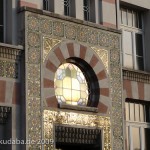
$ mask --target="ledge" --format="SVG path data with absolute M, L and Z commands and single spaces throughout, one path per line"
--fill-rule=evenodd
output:
M 98 112 L 98 108 L 94 107 L 78 106 L 71 105 L 65 104 L 59 104 L 59 108 L 66 109 L 74 110 L 81 111 L 95 112 L 96 114 Z
M 148 73 L 144 71 L 140 71 L 124 68 L 123 69 L 123 79 L 125 79 L 139 82 L 148 83 L 149 85 L 150 81 L 150 73 Z
M 18 14 L 20 12 L 27 11 L 43 15 L 59 19 L 62 19 L 63 20 L 72 22 L 84 25 L 89 26 L 91 27 L 100 29 L 112 32 L 119 34 L 121 34 L 121 30 L 114 29 L 112 28 L 102 26 L 104 25 L 94 23 L 92 22 L 82 20 L 74 18 L 75 17 L 71 17 L 58 14 L 44 10 L 40 9 L 30 8 L 32 7 L 22 6 L 24 7 L 20 7 L 18 10 Z
M 11 44 L 0 43 L 0 56 L 1 58 L 5 58 L 15 60 L 16 59 L 20 59 L 21 54 L 23 50 L 23 46 L 19 45 L 20 46 L 9 45 Z

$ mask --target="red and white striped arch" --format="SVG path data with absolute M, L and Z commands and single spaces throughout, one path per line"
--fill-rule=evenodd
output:
M 104 113 L 108 113 L 110 109 L 111 105 L 110 96 L 110 89 L 109 80 L 104 66 L 102 62 L 95 52 L 90 48 L 76 42 L 63 42 L 53 47 L 53 48 L 49 53 L 44 63 L 43 72 L 43 90 L 44 94 L 43 96 L 45 103 L 46 106 L 51 107 L 58 107 L 58 103 L 55 95 L 54 82 L 54 76 L 57 69 L 65 60 L 71 57 L 75 57 L 80 58 L 87 62 L 93 69 L 94 72 L 97 77 L 99 85 L 100 95 L 98 107 L 99 112 Z

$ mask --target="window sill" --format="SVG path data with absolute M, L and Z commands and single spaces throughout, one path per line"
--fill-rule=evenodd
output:
M 98 112 L 98 108 L 94 107 L 78 106 L 66 104 L 59 104 L 59 108 L 63 109 L 67 109 L 81 111 L 85 111 L 97 113 Z

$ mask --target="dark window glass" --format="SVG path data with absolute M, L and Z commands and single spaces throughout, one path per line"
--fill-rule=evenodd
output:
M 143 56 L 143 42 L 142 35 L 140 34 L 135 34 L 136 38 L 136 55 L 141 56 Z
M 64 15 L 69 16 L 70 14 L 70 0 L 64 0 Z
M 0 42 L 3 42 L 3 0 L 0 0 Z
M 150 129 L 149 128 L 145 128 L 145 149 L 143 150 L 150 150 Z
M 137 65 L 137 69 L 140 70 L 144 70 L 144 66 L 143 57 L 137 57 L 139 56 L 136 57 L 137 61 L 136 59 Z
M 43 0 L 43 8 L 44 10 L 48 10 L 48 0 Z
M 141 13 L 138 13 L 138 28 L 142 29 L 142 17 Z
M 0 24 L 2 27 L 3 23 L 3 0 L 0 0 Z
M 90 0 L 84 0 L 84 5 L 83 3 L 84 6 L 84 10 L 83 8 L 84 12 L 84 20 L 89 21 L 90 19 Z
M 147 104 L 145 107 L 146 118 L 146 122 L 150 122 L 150 108 Z
M 0 42 L 3 42 L 3 26 L 0 26 Z

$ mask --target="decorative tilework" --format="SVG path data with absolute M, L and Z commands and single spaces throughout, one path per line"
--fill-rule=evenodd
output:
M 40 38 L 39 34 L 32 32 L 31 31 L 28 35 L 28 42 L 31 47 L 35 47 L 39 46 L 40 42 Z
M 40 22 L 40 29 L 41 33 L 44 33 L 50 35 L 52 34 L 52 21 L 45 19 L 41 19 Z
M 52 48 L 53 47 L 59 43 L 60 43 L 60 40 L 48 38 L 43 37 L 43 48 L 44 46 L 43 53 L 43 63 L 45 61 L 46 57 Z
M 18 77 L 18 73 L 19 69 L 18 66 L 18 62 L 5 61 L 1 60 L 0 61 L 0 76 L 3 77 L 12 78 L 17 79 Z
M 50 139 L 48 140 L 54 139 L 54 135 L 53 124 L 55 123 L 69 125 L 83 126 L 88 127 L 95 127 L 103 129 L 104 145 L 104 150 L 111 150 L 111 130 L 110 126 L 111 126 L 110 122 L 110 118 L 109 117 L 105 117 L 94 115 L 78 113 L 68 112 L 59 111 L 59 112 L 47 110 L 44 110 L 44 139 Z M 55 149 L 54 143 L 51 143 L 51 148 Z M 45 150 L 47 150 L 50 145 L 45 145 Z
M 92 48 L 98 55 L 102 61 L 107 71 L 108 74 L 109 71 L 109 66 L 108 55 L 108 51 L 106 50 L 93 47 Z
M 104 33 L 102 31 L 99 35 L 99 45 L 101 46 L 108 47 L 109 45 L 109 37 L 108 33 Z
M 37 16 L 33 15 L 29 15 L 28 18 L 28 29 L 34 31 L 38 31 L 39 30 L 39 26 L 38 21 L 39 23 Z
M 28 61 L 33 64 L 38 64 L 40 61 L 40 50 L 37 48 L 30 48 L 28 51 L 30 55 L 28 55 Z
M 65 25 L 65 34 L 67 39 L 70 39 L 75 40 L 76 38 L 77 27 L 74 25 L 73 25 L 67 24 L 69 25 Z
M 26 116 L 30 118 L 30 122 L 33 123 L 34 119 L 31 114 L 35 114 L 35 112 L 41 113 L 39 109 L 41 106 L 41 91 L 40 82 L 35 82 L 40 80 L 40 62 L 43 62 L 51 49 L 55 45 L 59 43 L 61 38 L 65 38 L 82 42 L 86 44 L 90 44 L 92 48 L 100 46 L 105 47 L 106 50 L 94 49 L 100 57 L 105 66 L 107 71 L 109 70 L 108 63 L 109 62 L 107 50 L 110 50 L 110 68 L 111 72 L 110 76 L 111 82 L 111 96 L 112 102 L 117 104 L 112 106 L 112 126 L 114 127 L 112 132 L 114 137 L 112 143 L 113 141 L 113 150 L 123 150 L 123 136 L 122 131 L 123 127 L 122 109 L 117 109 L 122 107 L 121 94 L 121 78 L 120 69 L 119 50 L 120 47 L 119 42 L 120 38 L 117 34 L 86 26 L 73 23 L 70 26 L 70 23 L 66 21 L 61 22 L 59 19 L 42 16 L 38 15 L 38 17 L 30 13 L 28 14 L 27 21 L 27 28 L 28 26 L 27 35 L 27 43 L 26 48 L 29 50 L 33 50 L 33 54 L 34 58 L 39 58 L 38 51 L 34 51 L 35 50 L 37 49 L 41 50 L 41 42 L 40 44 L 41 39 L 40 35 L 44 34 L 45 35 L 50 36 L 51 40 L 44 43 L 44 50 L 43 61 L 35 61 L 37 59 L 31 60 L 32 56 L 28 56 L 29 60 L 27 66 L 28 72 L 27 76 L 28 88 L 27 86 L 28 95 L 27 100 L 32 103 L 31 97 L 35 98 L 35 99 L 39 98 L 40 103 L 31 105 L 29 105 L 28 111 L 31 112 Z M 44 136 L 49 138 L 50 137 L 52 138 L 53 135 L 51 131 L 53 129 L 52 124 L 54 122 L 62 122 L 62 118 L 64 124 L 72 124 L 75 120 L 71 117 L 68 121 L 68 117 L 61 117 L 66 115 L 63 111 L 59 114 L 53 113 L 53 120 L 49 117 L 45 119 L 49 122 L 49 126 L 44 126 L 46 132 L 45 132 Z M 34 126 L 39 126 L 40 128 L 40 123 L 41 117 L 37 117 L 37 124 L 33 125 L 31 124 L 33 130 L 28 130 L 28 137 L 34 139 L 36 135 L 40 140 L 41 136 L 41 130 L 37 132 L 38 127 Z M 41 145 L 34 144 L 36 145 L 29 145 L 29 149 L 40 149 Z M 106 150 L 111 149 L 111 144 L 107 144 L 110 142 L 104 138 L 105 142 L 104 147 L 110 147 L 105 149 Z M 37 71 L 31 71 L 34 64 L 37 63 Z M 52 145 L 45 145 L 45 149 L 54 149 Z M 81 119 L 77 119 L 77 124 L 81 125 Z M 86 123 L 86 118 L 85 115 L 83 121 L 82 124 Z M 110 131 L 109 126 L 103 129 Z M 102 118 L 101 126 L 104 122 Z M 35 109 L 31 110 L 35 105 Z M 53 36 L 57 37 L 54 40 Z M 114 129 L 115 127 L 119 130 Z M 109 134 L 106 134 L 105 137 Z M 28 55 L 30 55 L 28 51 Z
M 82 42 L 87 42 L 88 30 L 88 28 L 82 27 L 78 27 L 77 32 L 77 39 Z
M 63 37 L 64 35 L 64 24 L 62 22 L 56 21 L 54 22 L 53 23 L 53 33 L 56 37 L 57 36 Z
M 5 76 L 5 71 L 4 73 L 5 69 L 5 62 L 7 61 L 4 61 L 0 60 L 0 75 L 1 77 Z
M 26 21 L 28 22 L 27 27 L 27 36 L 26 38 L 27 42 L 26 48 L 27 46 L 26 53 L 26 77 L 27 75 L 26 82 L 27 82 L 26 87 L 27 94 L 26 96 L 27 108 L 27 112 L 26 116 L 27 120 L 27 129 L 28 127 L 27 135 L 27 139 L 35 141 L 36 142 L 32 145 L 27 145 L 28 149 L 31 150 L 41 150 L 41 144 L 37 144 L 38 140 L 40 140 L 42 135 L 41 132 L 41 112 L 40 105 L 41 107 L 41 102 L 40 95 L 41 97 L 40 88 L 41 90 L 40 81 L 40 71 L 41 55 L 40 51 L 41 49 L 40 38 L 40 34 L 39 34 L 41 27 L 39 23 L 39 19 L 38 16 L 33 15 L 29 15 L 26 19 L 28 19 Z
M 32 96 L 30 97 L 34 96 L 32 97 L 36 96 L 39 97 L 40 95 L 40 87 L 39 83 L 41 82 L 29 81 L 28 84 L 28 96 Z
M 90 44 L 94 44 L 95 45 L 96 44 L 97 46 L 98 42 L 98 36 L 97 31 L 91 30 L 89 30 L 88 35 L 88 41 Z
M 36 76 L 39 74 L 40 74 L 40 70 L 36 68 L 39 68 L 39 66 L 34 64 L 29 64 L 28 67 L 28 80 L 31 80 L 40 81 L 40 76 Z

